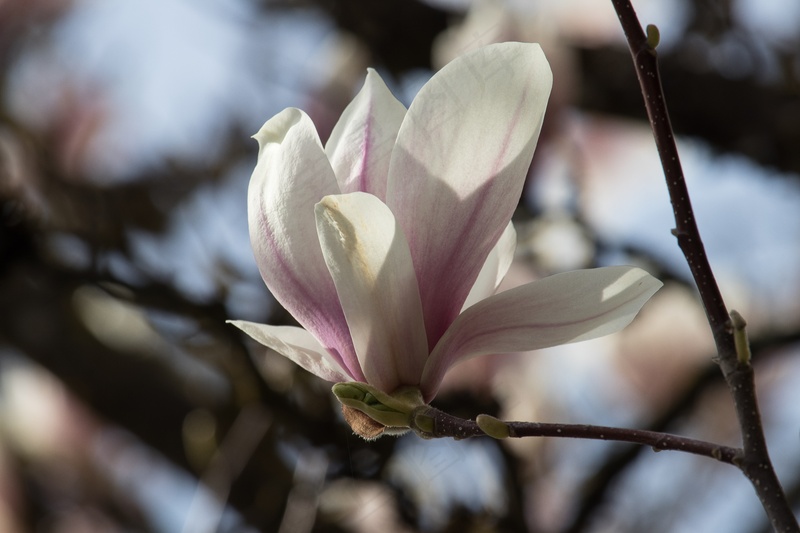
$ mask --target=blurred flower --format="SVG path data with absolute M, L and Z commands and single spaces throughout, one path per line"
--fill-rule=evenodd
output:
M 407 406 L 432 400 L 449 366 L 471 356 L 529 350 L 606 335 L 627 325 L 661 284 L 639 268 L 615 267 L 559 274 L 492 296 L 514 257 L 515 233 L 510 223 L 538 138 L 551 85 L 551 71 L 538 44 L 506 43 L 485 47 L 451 62 L 422 88 L 407 112 L 374 71 L 369 71 L 365 86 L 344 112 L 324 149 L 310 119 L 299 109 L 286 109 L 267 122 L 256 136 L 261 148 L 248 193 L 250 233 L 256 260 L 268 288 L 305 329 L 237 321 L 232 323 L 260 342 L 327 381 L 360 383 L 338 388 L 340 401 L 361 411 L 389 409 L 395 414 Z M 402 416 L 388 417 L 383 426 L 403 426 Z

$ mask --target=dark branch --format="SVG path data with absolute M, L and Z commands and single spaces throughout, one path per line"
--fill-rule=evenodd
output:
M 742 450 L 717 444 L 665 433 L 653 431 L 580 424 L 543 423 L 525 422 L 503 422 L 491 419 L 498 426 L 505 426 L 508 438 L 537 437 L 555 437 L 626 442 L 649 446 L 655 451 L 680 451 L 708 457 L 729 464 L 736 465 L 742 456 Z M 413 429 L 424 438 L 436 438 L 449 437 L 460 439 L 488 435 L 477 421 L 461 419 L 429 406 L 420 407 L 414 418 L 416 425 Z
M 612 0 L 628 42 L 643 95 L 647 112 L 653 131 L 675 217 L 676 227 L 673 232 L 690 268 L 701 297 L 717 348 L 719 364 L 733 396 L 743 440 L 744 456 L 738 465 L 753 485 L 776 531 L 800 531 L 770 460 L 757 401 L 752 365 L 738 360 L 727 310 L 708 260 L 696 223 L 673 133 L 661 84 L 655 47 L 648 41 L 630 1 Z

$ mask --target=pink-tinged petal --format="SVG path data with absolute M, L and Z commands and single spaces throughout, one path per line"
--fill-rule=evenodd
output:
M 363 371 L 368 383 L 390 394 L 400 385 L 418 385 L 428 353 L 417 283 L 406 239 L 387 206 L 374 196 L 366 193 L 357 192 L 349 194 L 325 197 L 316 207 L 317 227 L 322 250 L 337 289 Z
M 431 354 L 423 373 L 422 390 L 426 402 L 433 398 L 447 369 L 458 361 L 478 355 L 526 351 L 595 338 L 620 330 L 630 323 L 647 300 L 661 287 L 662 283 L 637 267 L 616 266 L 587 270 L 579 270 L 555 275 L 495 295 L 472 306 L 457 318 Z
M 516 247 L 516 233 L 513 223 L 509 222 L 500 238 L 490 252 L 463 306 L 461 311 L 494 294 L 505 276 L 513 260 Z
M 334 284 L 326 267 L 318 241 L 313 206 L 325 195 L 339 193 L 338 185 L 310 118 L 300 110 L 289 108 L 270 119 L 255 136 L 259 143 L 259 156 L 248 188 L 248 214 L 251 243 L 260 272 L 269 290 L 300 324 L 313 334 L 344 368 L 357 379 L 363 379 Z
M 274 326 L 238 320 L 227 322 L 237 327 L 259 343 L 274 350 L 308 371 L 325 380 L 336 383 L 354 380 L 332 355 L 307 331 L 301 328 L 289 326 Z M 264 358 L 259 357 L 258 362 L 263 364 Z
M 552 82 L 552 74 L 540 47 L 534 44 L 503 43 L 488 46 L 454 60 L 437 73 L 420 91 L 410 107 L 400 129 L 390 165 L 386 201 L 407 235 L 419 283 L 429 344 L 433 346 L 458 314 L 489 252 L 500 237 L 517 205 L 538 138 Z
M 359 191 L 371 193 L 384 201 L 390 159 L 399 128 L 407 110 L 391 93 L 377 72 L 369 68 L 364 86 L 351 103 L 347 106 L 332 132 L 325 148 L 343 193 Z

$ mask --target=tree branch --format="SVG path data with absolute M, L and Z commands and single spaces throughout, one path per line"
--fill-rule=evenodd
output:
M 413 414 L 413 428 L 422 438 L 436 438 L 449 437 L 460 439 L 490 435 L 497 438 L 556 437 L 626 442 L 649 446 L 655 451 L 680 451 L 712 458 L 724 463 L 737 465 L 742 456 L 742 450 L 712 443 L 661 432 L 613 427 L 579 424 L 544 423 L 524 422 L 506 422 L 481 414 L 476 421 L 459 418 L 429 406 L 421 406 Z
M 714 338 L 718 355 L 717 360 L 733 396 L 743 440 L 744 455 L 737 465 L 752 483 L 773 526 L 777 531 L 798 532 L 800 528 L 792 512 L 770 460 L 758 407 L 752 366 L 749 360 L 738 360 L 728 312 L 711 268 L 696 224 L 661 85 L 655 48 L 656 33 L 652 32 L 650 42 L 642 28 L 631 3 L 625 0 L 612 0 L 628 42 L 661 161 L 676 222 L 673 232 L 686 259 L 698 288 Z

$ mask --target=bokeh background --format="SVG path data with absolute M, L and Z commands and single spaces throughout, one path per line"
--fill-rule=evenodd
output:
M 517 532 L 768 532 L 768 525 L 753 490 L 736 469 L 706 459 L 606 442 L 530 439 L 518 442 L 422 440 L 413 435 L 364 443 L 344 423 L 327 384 L 258 346 L 224 323 L 229 317 L 287 325 L 292 319 L 274 303 L 260 279 L 247 239 L 246 191 L 257 148 L 249 136 L 286 105 L 304 108 L 313 117 L 323 140 L 372 65 L 407 105 L 432 72 L 462 52 L 500 40 L 542 42 L 556 77 L 546 124 L 516 217 L 520 243 L 506 287 L 572 268 L 623 263 L 642 265 L 666 283 L 629 329 L 612 337 L 533 353 L 483 357 L 454 368 L 434 405 L 467 418 L 483 412 L 512 419 L 616 425 L 663 430 L 738 446 L 739 438 L 729 395 L 714 364 L 710 333 L 674 239 L 670 208 L 628 51 L 610 2 L 593 0 L 467 2 L 460 0 L 1 0 L 0 13 L 0 531 L 7 532 Z M 796 510 L 800 510 L 800 5 L 790 0 L 638 0 L 641 22 L 658 24 L 664 84 L 702 234 L 728 304 L 748 319 L 767 434 L 777 469 Z

